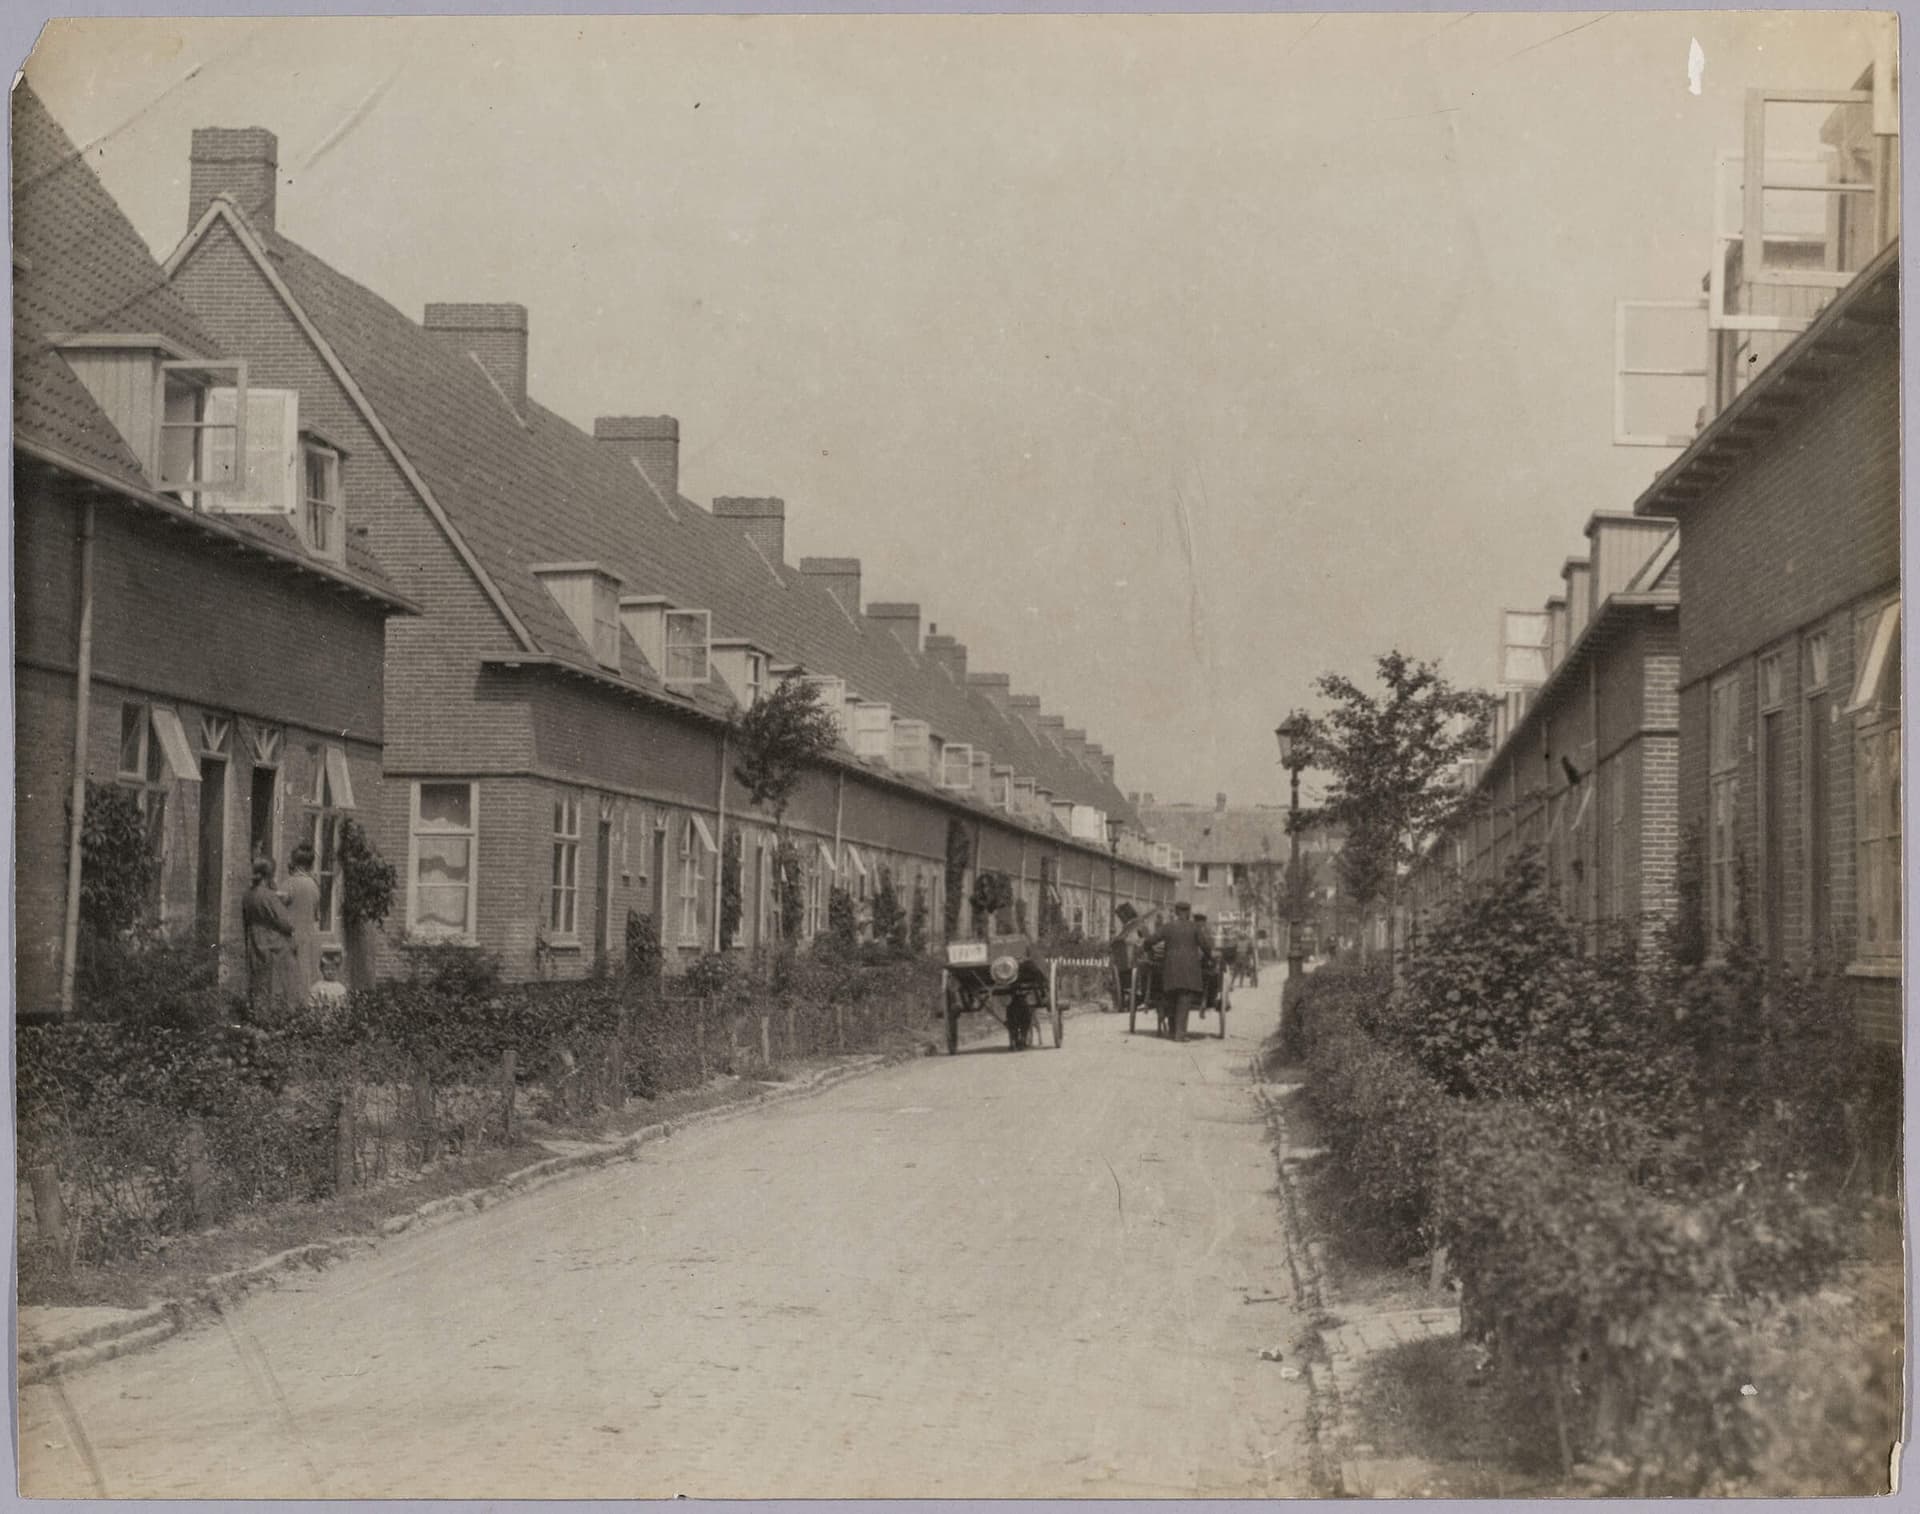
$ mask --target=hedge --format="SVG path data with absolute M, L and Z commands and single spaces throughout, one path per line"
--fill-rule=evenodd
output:
M 55 1173 L 66 1218 L 65 1265 L 150 1252 L 168 1237 L 272 1202 L 322 1198 L 348 1183 L 373 1184 L 466 1151 L 521 1139 L 528 1118 L 556 1126 L 580 1125 L 605 1107 L 697 1086 L 715 1072 L 769 1073 L 782 1061 L 879 1047 L 923 1032 L 936 997 L 931 966 L 917 961 L 831 963 L 797 959 L 754 974 L 710 963 L 690 980 L 603 979 L 504 986 L 483 959 L 442 955 L 409 979 L 350 996 L 337 1011 L 304 1013 L 272 1027 L 219 1022 L 235 1005 L 211 1000 L 187 1025 L 123 1018 L 20 1027 L 17 1031 L 17 1124 L 22 1172 Z M 509 1103 L 505 1057 L 515 1063 Z

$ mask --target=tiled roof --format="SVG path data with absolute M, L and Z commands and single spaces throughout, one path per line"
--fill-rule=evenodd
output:
M 971 743 L 1066 798 L 1131 818 L 1131 807 L 1106 780 L 1041 740 L 930 658 L 909 653 L 883 626 L 850 618 L 826 589 L 788 564 L 768 562 L 737 526 L 678 496 L 669 510 L 624 456 L 530 399 L 518 417 L 474 359 L 282 235 L 247 226 L 282 282 L 339 359 L 535 643 L 530 650 L 594 674 L 601 671 L 589 647 L 530 570 L 556 560 L 597 562 L 622 580 L 624 594 L 661 594 L 678 606 L 711 610 L 715 637 L 746 638 L 781 659 L 842 678 L 863 697 L 889 702 L 897 717 L 924 719 L 946 740 Z M 631 642 L 623 637 L 622 678 L 670 698 Z M 733 703 L 718 681 L 686 702 L 703 713 L 723 714 Z
M 50 460 L 68 461 L 143 502 L 172 508 L 155 494 L 140 461 L 48 338 L 91 333 L 154 334 L 194 357 L 217 358 L 221 351 L 173 288 L 132 225 L 32 90 L 22 82 L 12 94 L 14 233 L 14 437 Z M 232 515 L 200 519 L 218 535 L 247 538 L 262 549 L 331 577 L 334 571 L 314 559 L 285 520 L 259 516 Z M 348 536 L 345 576 L 393 600 L 398 594 L 363 541 Z

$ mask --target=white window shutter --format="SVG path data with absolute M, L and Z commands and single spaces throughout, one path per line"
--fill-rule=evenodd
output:
M 245 426 L 246 472 L 244 488 L 210 498 L 209 508 L 223 512 L 294 515 L 301 497 L 298 391 L 249 387 L 246 392 L 248 406 Z M 230 387 L 216 387 L 208 393 L 206 412 L 209 423 L 229 421 L 234 413 L 236 390 Z
M 337 745 L 330 744 L 325 747 L 325 769 L 332 796 L 334 807 L 341 809 L 352 809 L 356 808 L 346 756 L 343 748 Z
M 160 742 L 167 764 L 180 781 L 197 782 L 200 778 L 199 763 L 195 757 L 177 713 L 170 708 L 155 705 L 150 711 L 152 730 Z

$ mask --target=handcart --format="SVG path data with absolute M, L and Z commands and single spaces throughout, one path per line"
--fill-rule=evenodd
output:
M 942 969 L 941 1005 L 949 1054 L 957 1053 L 960 1015 L 985 1011 L 1007 1029 L 1010 1049 L 1017 1051 L 1037 1044 L 1038 1028 L 1043 1018 L 1051 1021 L 1053 1047 L 1063 1045 L 1063 1009 L 1054 990 L 1053 973 L 1030 957 L 1026 942 L 1019 938 L 949 943 Z

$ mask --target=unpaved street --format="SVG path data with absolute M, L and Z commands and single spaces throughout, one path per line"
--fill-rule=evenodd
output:
M 647 1147 L 641 1160 L 570 1181 L 245 1302 L 223 1322 L 22 1395 L 23 1490 L 31 1495 L 262 1496 L 1258 1496 L 1308 1493 L 1307 1386 L 1258 1353 L 1297 1334 L 1274 1167 L 1248 1074 L 1252 1053 L 1273 1027 L 1279 974 L 1238 998 L 1228 1040 L 1167 1044 L 1096 1013 L 1069 1020 L 1066 1048 L 1010 1055 L 997 1047 L 914 1063 Z

